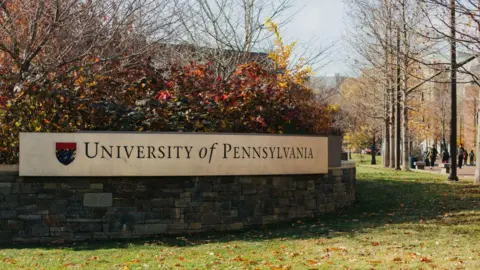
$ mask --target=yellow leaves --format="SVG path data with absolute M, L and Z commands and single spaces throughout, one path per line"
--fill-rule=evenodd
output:
M 284 44 L 283 39 L 278 29 L 278 25 L 274 23 L 271 19 L 267 19 L 265 25 L 269 31 L 273 33 L 275 37 L 274 44 L 274 50 L 268 53 L 268 57 L 272 60 L 275 69 L 283 72 L 279 76 L 280 81 L 279 86 L 284 89 L 288 87 L 290 83 L 300 84 L 302 85 L 306 83 L 309 77 L 313 75 L 313 71 L 311 67 L 305 65 L 305 59 L 301 58 L 297 64 L 293 67 L 290 66 L 292 65 L 291 60 L 292 54 L 298 42 L 294 42 L 290 44 Z

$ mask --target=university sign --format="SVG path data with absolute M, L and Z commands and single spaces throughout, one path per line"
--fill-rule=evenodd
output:
M 274 175 L 297 174 L 319 174 L 328 172 L 328 143 L 326 137 L 269 135 L 184 133 L 127 133 L 116 132 L 112 133 L 20 133 L 20 176 L 182 176 L 237 175 Z

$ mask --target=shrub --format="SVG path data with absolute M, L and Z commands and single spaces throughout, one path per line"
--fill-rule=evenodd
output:
M 0 103 L 0 146 L 7 154 L 2 155 L 0 163 L 18 163 L 18 132 L 73 132 L 82 130 L 146 131 L 201 132 L 271 133 L 278 134 L 307 134 L 328 135 L 334 132 L 335 107 L 319 104 L 314 100 L 311 90 L 301 84 L 289 82 L 286 87 L 281 82 L 278 75 L 268 71 L 255 64 L 240 65 L 234 76 L 226 81 L 214 75 L 210 65 L 192 64 L 181 68 L 173 66 L 167 69 L 157 70 L 150 68 L 131 70 L 114 77 L 98 76 L 89 75 L 87 71 L 81 70 L 65 78 L 34 84 L 24 83 L 19 92 L 9 98 L 4 96 Z M 5 87 L 2 92 L 13 91 Z

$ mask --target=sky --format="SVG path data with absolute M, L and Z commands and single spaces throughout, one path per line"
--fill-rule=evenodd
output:
M 345 53 L 346 47 L 342 41 L 342 37 L 345 33 L 346 27 L 344 18 L 345 16 L 343 0 L 296 0 L 294 9 L 302 9 L 294 17 L 291 22 L 282 30 L 284 37 L 288 42 L 297 41 L 301 43 L 307 43 L 313 40 L 316 46 L 312 46 L 313 48 L 321 46 L 328 46 L 334 44 L 329 53 L 329 60 L 326 66 L 320 65 L 316 65 L 317 71 L 315 76 L 332 76 L 337 73 L 344 75 L 348 75 L 352 73 L 348 63 L 345 60 L 346 56 Z

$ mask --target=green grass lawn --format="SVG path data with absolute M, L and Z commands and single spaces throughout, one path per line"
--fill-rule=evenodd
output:
M 421 173 L 399 172 L 361 165 L 358 169 L 358 202 L 341 212 L 309 221 L 300 221 L 275 227 L 236 233 L 166 238 L 131 242 L 84 243 L 60 246 L 33 246 L 17 245 L 3 246 L 0 252 L 0 269 L 183 269 L 373 269 L 480 269 L 480 187 L 470 185 L 467 181 L 454 184 L 444 182 L 445 176 Z

